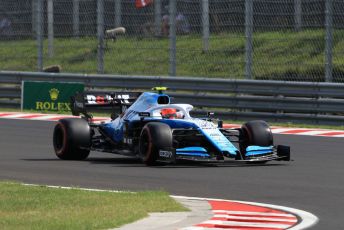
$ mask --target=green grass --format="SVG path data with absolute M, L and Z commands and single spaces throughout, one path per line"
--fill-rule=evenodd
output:
M 325 54 L 325 30 L 315 29 L 298 32 L 289 31 L 255 32 L 254 37 L 253 73 L 256 79 L 308 80 L 322 80 L 324 76 Z M 212 34 L 209 43 L 211 48 L 206 52 L 202 52 L 202 38 L 198 35 L 178 36 L 177 41 L 177 76 L 184 76 L 222 77 L 227 78 L 244 78 L 245 60 L 245 37 L 243 33 L 233 33 Z M 127 36 L 121 37 L 115 42 L 108 41 L 104 59 L 105 72 L 111 74 L 168 75 L 169 65 L 169 40 L 165 38 L 144 38 L 140 39 Z M 78 39 L 55 38 L 54 43 L 54 57 L 48 58 L 47 52 L 47 40 L 44 44 L 44 65 L 60 64 L 64 72 L 91 73 L 97 73 L 97 42 L 95 38 L 87 37 Z M 17 40 L 0 43 L 1 60 L 0 65 L 0 70 L 18 70 L 35 71 L 37 67 L 36 60 L 37 56 L 36 41 L 32 40 Z M 344 69 L 344 30 L 335 30 L 334 35 L 333 61 L 334 79 L 343 81 Z
M 26 186 L 16 183 L 4 182 L 0 182 L 0 225 L 2 230 L 39 229 L 107 229 L 117 227 L 137 220 L 145 217 L 152 212 L 161 212 L 188 211 L 185 208 L 168 196 L 166 192 L 159 191 L 155 192 L 150 191 L 134 193 L 125 192 L 121 193 L 101 192 L 85 191 L 78 189 L 73 189 L 69 190 L 65 189 L 50 188 L 43 186 Z

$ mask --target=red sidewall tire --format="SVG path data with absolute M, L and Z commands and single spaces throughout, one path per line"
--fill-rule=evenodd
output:
M 60 158 L 64 158 L 63 155 L 63 153 L 67 151 L 68 148 L 67 135 L 66 127 L 60 122 L 57 122 L 59 123 L 55 126 L 54 133 L 54 147 L 56 155 Z M 57 135 L 62 135 L 62 137 L 61 137 Z M 56 143 L 57 142 L 59 143 Z
M 140 137 L 140 151 L 142 151 L 140 154 L 142 161 L 147 164 L 148 162 L 148 165 L 152 158 L 152 152 L 153 148 L 152 141 L 152 137 L 149 128 L 148 128 L 145 126 L 142 130 L 141 134 L 142 138 L 142 141 Z M 144 145 L 146 146 L 143 146 Z
M 159 156 L 159 150 L 162 149 L 172 148 L 172 131 L 169 125 L 162 123 L 156 122 L 146 123 L 141 132 L 139 146 L 139 155 L 142 161 L 147 165 L 155 165 Z
M 53 143 L 56 156 L 61 159 L 66 160 L 82 160 L 87 158 L 90 152 L 91 138 L 91 129 L 89 125 L 85 120 L 78 118 L 73 118 L 71 119 L 61 119 L 57 124 L 54 129 L 53 139 Z

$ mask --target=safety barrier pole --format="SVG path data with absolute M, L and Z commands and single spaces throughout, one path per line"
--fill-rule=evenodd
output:
M 104 73 L 104 0 L 98 0 L 97 3 L 97 37 L 98 41 L 97 58 L 97 73 L 102 74 L 100 73 Z
M 332 82 L 333 80 L 333 59 L 332 61 L 333 55 L 333 4 L 332 0 L 326 0 L 326 9 L 325 16 L 326 14 L 325 25 L 326 31 L 325 40 L 326 44 L 325 45 L 325 81 L 328 82 Z
M 245 54 L 245 78 L 248 79 L 252 79 L 252 74 L 253 54 L 253 0 L 246 0 L 245 3 L 245 35 L 246 39 Z
M 169 75 L 172 76 L 176 76 L 176 7 L 176 1 L 172 0 L 170 0 L 169 5 L 169 63 L 170 61 L 169 68 Z
M 37 49 L 37 55 L 38 53 L 37 60 L 37 69 L 38 71 L 42 71 L 43 69 L 43 0 L 37 0 L 36 9 L 36 31 Z

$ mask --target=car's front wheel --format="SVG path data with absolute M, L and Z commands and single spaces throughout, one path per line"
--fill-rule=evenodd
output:
M 240 146 L 240 150 L 243 156 L 245 156 L 246 150 L 247 147 L 252 145 L 261 146 L 272 146 L 273 144 L 273 136 L 271 130 L 269 126 L 265 121 L 259 120 L 253 120 L 255 121 L 250 121 L 242 125 L 241 130 Z
M 140 135 L 139 148 L 139 154 L 142 161 L 147 165 L 155 165 L 159 156 L 159 149 L 172 148 L 172 133 L 171 129 L 167 124 L 161 123 L 152 122 L 146 124 L 143 128 Z

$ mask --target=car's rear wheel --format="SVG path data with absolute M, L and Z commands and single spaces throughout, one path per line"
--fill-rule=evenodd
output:
M 242 156 L 245 156 L 246 150 L 247 147 L 252 145 L 261 146 L 272 146 L 273 144 L 273 136 L 271 130 L 269 126 L 265 121 L 259 120 L 255 120 L 246 123 L 242 125 L 241 130 L 241 136 L 239 144 L 240 150 L 242 154 Z
M 151 123 L 147 123 L 143 128 L 140 135 L 139 148 L 139 154 L 142 161 L 147 165 L 155 165 L 159 156 L 159 150 L 173 147 L 172 146 L 172 132 L 170 127 L 166 124 L 162 123 L 157 123 L 153 122 Z
M 61 159 L 66 160 L 82 160 L 87 158 L 90 152 L 89 148 L 91 143 L 91 130 L 89 125 L 86 120 L 80 119 L 60 119 L 54 128 L 53 139 L 53 143 L 56 156 Z

